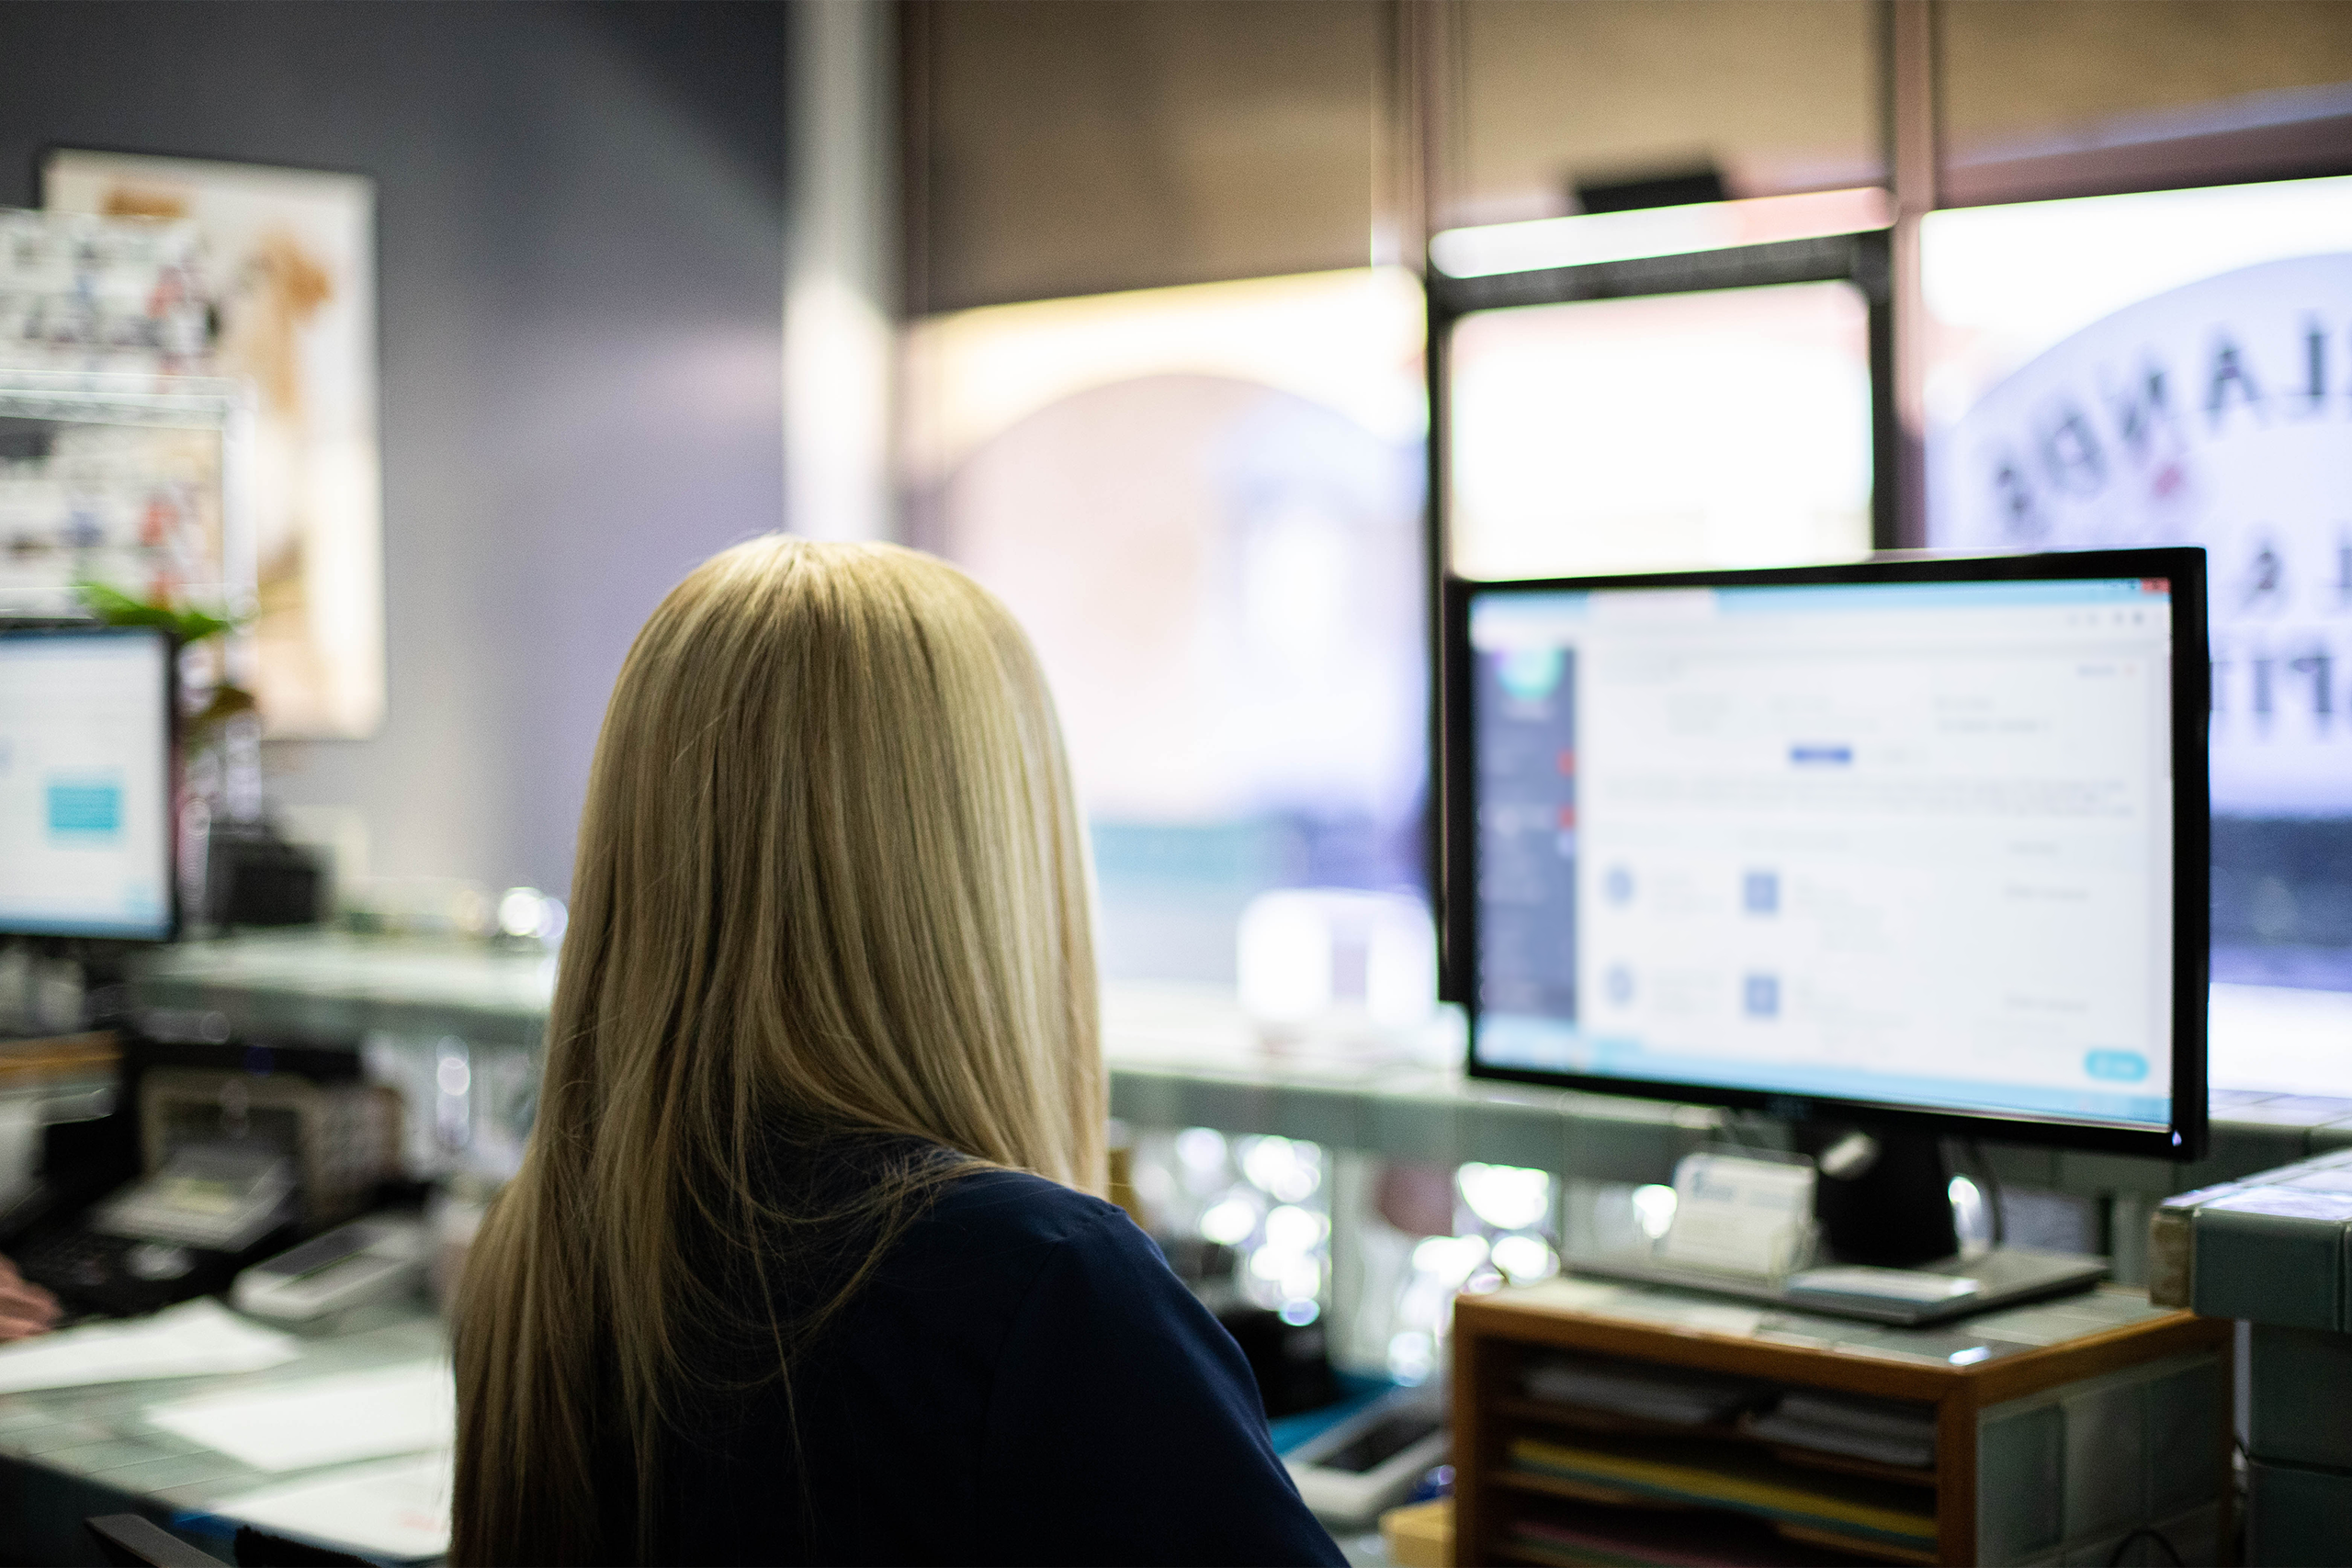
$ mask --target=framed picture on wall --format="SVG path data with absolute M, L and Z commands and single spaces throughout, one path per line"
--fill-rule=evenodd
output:
M 248 379 L 254 390 L 255 436 L 249 484 L 257 560 L 256 694 L 268 735 L 352 739 L 374 733 L 385 704 L 374 183 L 368 175 L 62 148 L 42 159 L 42 200 L 50 210 L 191 220 L 201 231 L 207 275 L 220 311 L 214 373 Z

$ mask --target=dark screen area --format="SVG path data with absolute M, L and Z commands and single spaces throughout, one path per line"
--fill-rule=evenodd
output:
M 1439 1429 L 1441 1423 L 1437 1416 L 1424 1409 L 1394 1414 L 1318 1462 L 1318 1467 L 1359 1474 L 1369 1472 Z
M 1567 649 L 1547 657 L 1476 654 L 1477 751 L 1480 851 L 1478 897 L 1481 1007 L 1574 1021 L 1577 1019 L 1577 819 L 1575 652 Z

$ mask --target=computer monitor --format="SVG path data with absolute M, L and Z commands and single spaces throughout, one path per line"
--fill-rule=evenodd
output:
M 1471 1072 L 1611 1093 L 1773 1111 L 1794 1118 L 2187 1158 L 2201 1151 L 2206 1128 L 2207 689 L 2204 552 L 2180 547 L 1970 558 L 1889 558 L 1828 567 L 1601 579 L 1447 583 L 1443 602 L 1445 911 L 1448 987 L 1469 1014 Z
M 0 933 L 156 942 L 175 936 L 178 915 L 173 852 L 175 663 L 170 638 L 158 629 L 95 627 L 43 630 L 0 629 Z

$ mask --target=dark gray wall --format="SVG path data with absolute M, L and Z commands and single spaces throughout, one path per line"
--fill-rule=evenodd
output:
M 568 887 L 574 827 L 603 704 L 632 634 L 659 598 L 697 558 L 781 520 L 781 314 L 785 212 L 785 8 L 779 5 L 345 4 L 0 0 L 0 205 L 34 205 L 40 150 L 59 144 L 364 171 L 378 179 L 389 709 L 376 739 L 274 746 L 274 794 L 286 803 L 356 806 L 368 818 L 376 872 Z

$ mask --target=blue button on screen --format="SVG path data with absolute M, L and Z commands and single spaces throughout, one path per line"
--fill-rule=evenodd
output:
M 82 782 L 71 783 L 52 782 L 46 787 L 48 827 L 51 835 L 76 837 L 114 837 L 120 832 L 122 822 L 122 789 L 119 784 Z
M 2150 1067 L 2146 1058 L 2136 1051 L 2104 1049 L 2089 1052 L 2084 1066 L 2088 1076 L 2104 1080 L 2120 1082 L 2137 1082 L 2146 1077 Z

